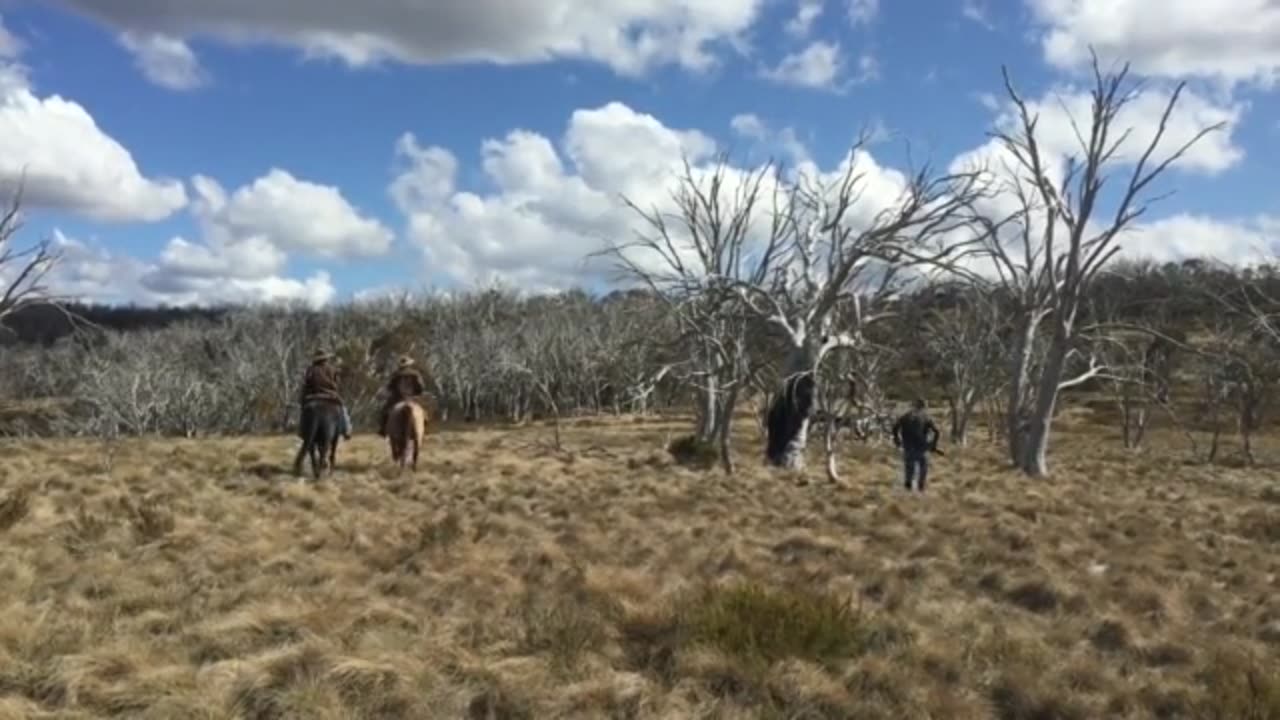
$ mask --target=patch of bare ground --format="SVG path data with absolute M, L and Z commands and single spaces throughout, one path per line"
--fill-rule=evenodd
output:
M 540 445 L 550 434 L 542 427 L 431 434 L 416 475 L 391 472 L 383 443 L 365 436 L 339 451 L 339 474 L 318 484 L 299 484 L 285 473 L 294 445 L 290 438 L 121 442 L 108 450 L 100 443 L 41 440 L 0 449 L 0 718 L 687 718 L 924 718 L 1026 720 L 1109 718 L 1280 719 L 1280 471 L 1272 468 L 1222 470 L 1186 464 L 1159 443 L 1135 456 L 1099 432 L 1068 427 L 1057 440 L 1053 481 L 1031 482 L 1003 469 L 998 448 L 980 446 L 939 458 L 927 496 L 907 496 L 896 490 L 897 463 L 887 449 L 849 448 L 841 487 L 767 473 L 757 462 L 758 441 L 743 434 L 736 477 L 673 466 L 662 448 L 686 424 L 624 420 L 569 424 L 562 453 Z

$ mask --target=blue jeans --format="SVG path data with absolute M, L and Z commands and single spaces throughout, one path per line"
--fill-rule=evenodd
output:
M 349 435 L 351 432 L 353 427 L 349 411 L 347 407 L 344 404 L 341 409 L 342 423 L 340 430 L 343 435 Z
M 918 483 L 914 489 L 924 492 L 926 487 L 928 471 L 928 450 L 903 449 L 904 474 L 904 487 L 908 490 L 913 490 L 913 478 L 918 477 Z

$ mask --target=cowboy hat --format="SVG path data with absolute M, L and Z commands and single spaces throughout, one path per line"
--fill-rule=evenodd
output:
M 312 355 L 312 361 L 317 362 L 332 359 L 332 355 L 328 352 L 324 350 L 316 350 Z
M 411 366 L 415 364 L 414 358 L 406 355 L 398 357 L 397 365 L 402 368 Z

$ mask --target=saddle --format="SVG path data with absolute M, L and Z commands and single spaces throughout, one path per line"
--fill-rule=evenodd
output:
M 301 405 L 304 407 L 319 405 L 328 405 L 336 407 L 340 407 L 344 404 L 340 397 L 329 395 L 309 395 L 303 398 Z

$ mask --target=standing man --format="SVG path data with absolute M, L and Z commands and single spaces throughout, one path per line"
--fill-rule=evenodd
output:
M 902 450 L 904 467 L 904 485 L 907 490 L 918 489 L 922 494 L 926 488 L 928 469 L 928 454 L 936 450 L 940 432 L 926 411 L 926 404 L 924 398 L 916 398 L 912 404 L 912 410 L 904 414 L 897 420 L 892 429 L 894 445 Z M 918 484 L 913 489 L 913 478 L 918 475 Z

